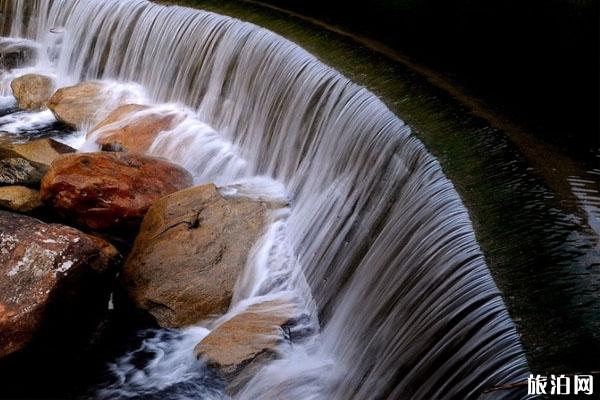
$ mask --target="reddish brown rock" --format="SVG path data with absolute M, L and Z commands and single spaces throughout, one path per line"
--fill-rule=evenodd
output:
M 109 244 L 66 226 L 55 224 L 47 224 L 30 217 L 0 211 L 0 358 L 23 349 L 34 341 L 43 340 L 47 335 L 68 333 L 76 325 L 88 320 L 96 310 L 105 308 L 109 293 L 108 276 L 118 257 L 118 252 Z
M 246 262 L 250 251 L 264 230 L 266 213 L 270 204 L 243 198 L 224 198 L 214 185 L 210 184 L 180 191 L 155 202 L 146 215 L 127 261 L 122 275 L 125 286 L 134 304 L 147 311 L 164 327 L 180 327 L 196 323 L 211 316 L 222 314 L 228 309 L 236 281 Z
M 253 305 L 217 327 L 196 346 L 195 351 L 197 357 L 205 359 L 211 367 L 216 368 L 223 377 L 231 378 L 239 374 L 241 370 L 258 357 L 276 352 L 276 347 L 280 344 L 285 342 L 285 336 L 282 327 L 293 322 L 296 313 L 293 305 L 280 301 L 270 301 Z
M 147 106 L 134 104 L 130 104 L 119 107 L 110 114 L 87 134 L 87 138 L 94 138 L 95 142 L 105 148 L 118 148 L 133 152 L 145 153 L 149 149 L 156 138 L 162 132 L 173 129 L 183 118 L 182 113 L 153 110 Z M 140 114 L 141 110 L 146 112 Z
M 41 191 L 42 200 L 61 214 L 70 218 L 76 222 L 94 229 L 102 229 L 138 226 L 151 204 L 158 199 L 169 194 L 192 185 L 192 176 L 182 168 L 163 159 L 134 154 L 97 152 L 98 153 L 81 153 L 64 156 L 53 162 L 48 172 L 42 180 Z
M 11 83 L 11 87 L 19 108 L 29 110 L 37 110 L 45 108 L 53 92 L 54 84 L 53 80 L 46 76 L 34 74 L 28 74 L 14 79 Z

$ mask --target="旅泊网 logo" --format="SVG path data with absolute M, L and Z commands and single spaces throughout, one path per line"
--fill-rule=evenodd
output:
M 592 375 L 550 375 L 550 377 L 531 374 L 527 380 L 528 388 L 528 394 L 533 395 L 594 395 L 594 380 Z

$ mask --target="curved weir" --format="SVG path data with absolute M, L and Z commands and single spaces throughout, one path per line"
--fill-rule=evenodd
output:
M 237 396 L 241 398 L 341 399 L 388 398 L 421 399 L 524 398 L 523 392 L 511 390 L 483 393 L 490 387 L 526 380 L 527 367 L 519 339 L 476 241 L 466 209 L 437 162 L 404 124 L 374 94 L 350 81 L 290 41 L 257 26 L 216 14 L 174 6 L 166 7 L 139 0 L 6 0 L 4 6 L 12 11 L 11 37 L 24 37 L 38 43 L 41 49 L 36 66 L 25 68 L 54 75 L 62 86 L 84 80 L 107 80 L 142 92 L 149 102 L 186 110 L 186 119 L 177 128 L 158 137 L 149 151 L 182 164 L 195 175 L 196 183 L 239 184 L 239 191 L 255 196 L 288 198 L 291 207 L 271 216 L 273 222 L 257 247 L 237 288 L 229 315 L 255 299 L 291 296 L 304 306 L 312 322 L 318 321 L 320 331 L 259 372 Z M 99 389 L 97 397 L 159 397 L 168 388 L 169 398 L 208 398 L 220 396 L 193 359 L 193 347 L 208 331 L 206 326 L 175 332 L 159 332 L 143 343 L 162 355 L 139 376 L 126 355 L 111 366 L 118 378 Z

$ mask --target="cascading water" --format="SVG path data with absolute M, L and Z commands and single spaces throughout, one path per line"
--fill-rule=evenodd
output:
M 211 13 L 174 6 L 159 6 L 144 0 L 5 0 L 3 9 L 11 12 L 11 36 L 33 40 L 40 48 L 37 63 L 23 70 L 51 73 L 61 85 L 95 78 L 144 89 L 149 100 L 171 111 L 174 107 L 188 116 L 174 129 L 159 136 L 149 151 L 180 163 L 194 173 L 198 183 L 210 181 L 226 186 L 225 194 L 289 198 L 290 208 L 272 216 L 272 226 L 257 245 L 238 284 L 229 316 L 257 299 L 292 295 L 319 324 L 320 333 L 301 343 L 259 372 L 237 396 L 241 398 L 347 399 L 380 398 L 430 399 L 523 398 L 521 391 L 484 392 L 487 388 L 525 379 L 527 368 L 518 337 L 476 242 L 466 210 L 436 161 L 374 94 L 353 83 L 293 43 L 257 26 Z M 152 348 L 157 355 L 142 372 L 130 362 L 131 354 L 116 361 L 112 368 L 118 378 L 102 387 L 95 395 L 103 398 L 132 397 L 151 398 L 169 388 L 169 398 L 203 398 L 219 396 L 202 378 L 202 369 L 193 358 L 192 347 L 213 325 L 176 332 L 154 332 L 141 347 Z

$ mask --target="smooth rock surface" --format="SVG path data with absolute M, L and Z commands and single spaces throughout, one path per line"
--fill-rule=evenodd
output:
M 54 114 L 56 119 L 75 129 L 83 127 L 86 124 L 93 123 L 99 110 L 103 104 L 106 95 L 104 85 L 98 82 L 84 82 L 71 86 L 58 89 L 51 97 L 48 103 L 48 107 Z
M 113 111 L 87 134 L 88 139 L 93 138 L 95 142 L 104 148 L 121 149 L 128 151 L 143 153 L 147 152 L 158 135 L 162 132 L 173 129 L 183 118 L 183 114 L 175 112 L 169 112 L 153 109 L 149 106 L 134 104 L 128 104 L 120 107 Z
M 34 74 L 28 74 L 15 79 L 11 83 L 11 88 L 19 108 L 27 110 L 38 110 L 46 107 L 49 100 L 53 92 L 54 84 L 53 79 L 46 76 Z
M 294 305 L 281 301 L 269 301 L 255 304 L 218 326 L 196 346 L 195 351 L 196 356 L 206 361 L 208 365 L 216 370 L 229 384 L 228 392 L 232 392 L 240 385 L 239 378 L 243 376 L 244 381 L 251 379 L 248 371 L 255 371 L 267 361 L 277 356 L 277 347 L 287 341 L 284 329 L 286 325 L 291 324 L 297 316 Z M 235 383 L 235 387 L 232 387 L 231 383 Z
M 48 166 L 56 159 L 62 155 L 76 152 L 76 150 L 64 144 L 51 139 L 45 138 L 47 139 L 41 139 L 33 140 L 29 142 L 20 144 L 9 144 L 0 146 L 0 159 L 9 158 L 22 158 L 30 161 Z
M 235 283 L 247 260 L 250 250 L 264 231 L 268 204 L 243 198 L 224 198 L 212 183 L 180 191 L 155 202 L 146 215 L 125 266 L 122 276 L 125 287 L 131 299 L 136 306 L 149 312 L 162 327 L 181 327 L 193 324 L 212 316 L 223 314 L 229 308 Z
M 118 252 L 109 244 L 67 226 L 44 223 L 31 217 L 0 211 L 0 358 L 23 349 L 32 342 L 62 335 L 78 329 L 77 325 L 92 317 L 95 311 L 105 308 L 109 293 L 106 278 L 118 258 Z
M 61 214 L 80 224 L 96 229 L 136 228 L 152 203 L 162 197 L 192 185 L 193 181 L 192 176 L 182 168 L 163 159 L 128 153 L 117 153 L 98 152 L 94 153 L 81 153 L 63 156 L 53 162 L 41 185 L 41 197 L 43 201 Z
M 5 186 L 0 188 L 0 208 L 7 209 L 18 212 L 29 212 L 42 206 L 39 191 L 22 186 Z

